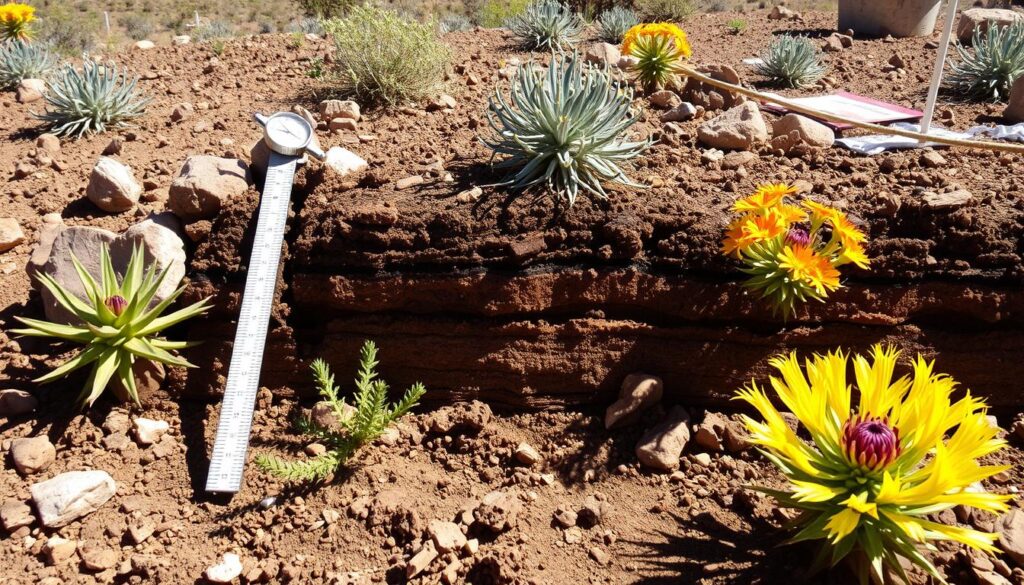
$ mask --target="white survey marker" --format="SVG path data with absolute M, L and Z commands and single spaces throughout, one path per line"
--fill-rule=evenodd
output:
M 268 117 L 256 114 L 254 119 L 264 127 L 264 141 L 271 150 L 239 317 L 206 485 L 206 492 L 237 493 L 241 487 L 268 326 L 273 304 L 279 263 L 295 171 L 300 158 L 307 153 L 321 159 L 326 155 L 313 144 L 314 129 L 303 117 L 289 112 L 281 112 Z

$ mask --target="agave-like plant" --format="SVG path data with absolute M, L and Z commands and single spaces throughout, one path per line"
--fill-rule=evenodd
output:
M 205 299 L 167 315 L 162 314 L 184 290 L 184 285 L 161 301 L 152 306 L 155 295 L 167 275 L 169 266 L 157 273 L 155 263 L 144 269 L 144 253 L 140 244 L 134 248 L 122 279 L 119 283 L 106 245 L 100 251 L 101 279 L 98 283 L 73 254 L 71 259 L 88 298 L 84 300 L 64 288 L 50 275 L 41 272 L 37 278 L 63 307 L 70 311 L 81 321 L 82 325 L 62 324 L 15 316 L 26 328 L 12 330 L 16 334 L 35 337 L 52 337 L 82 344 L 86 347 L 68 361 L 35 381 L 40 384 L 54 381 L 90 364 L 92 368 L 78 400 L 82 407 L 91 406 L 112 380 L 116 380 L 115 391 L 120 399 L 139 403 L 133 368 L 136 359 L 150 360 L 173 366 L 194 367 L 190 362 L 169 352 L 196 345 L 189 342 L 169 341 L 157 335 L 166 328 L 206 312 L 209 307 Z
M 31 43 L 21 40 L 14 40 L 0 43 L 0 90 L 6 90 L 15 87 L 25 79 L 37 79 L 42 78 L 52 70 L 56 62 L 54 57 L 47 48 L 37 43 Z
M 139 95 L 137 91 L 138 77 L 130 78 L 114 64 L 102 64 L 86 57 L 80 71 L 70 64 L 64 65 L 47 83 L 47 111 L 35 116 L 44 122 L 53 134 L 78 138 L 86 134 L 101 133 L 112 127 L 124 127 L 130 121 L 143 115 L 150 99 Z
M 805 36 L 782 35 L 775 38 L 761 57 L 762 62 L 756 66 L 757 72 L 766 77 L 773 83 L 791 88 L 800 88 L 810 85 L 825 75 L 828 69 L 821 62 L 820 50 Z
M 638 15 L 631 8 L 616 6 L 600 14 L 598 21 L 598 32 L 600 40 L 613 44 L 617 44 L 621 43 L 627 31 L 640 23 Z
M 613 80 L 608 70 L 584 63 L 578 54 L 554 55 L 546 72 L 532 61 L 519 67 L 511 83 L 509 99 L 497 87 L 489 103 L 488 120 L 494 136 L 480 139 L 498 155 L 508 157 L 495 166 L 499 168 L 518 169 L 502 185 L 520 191 L 543 183 L 558 199 L 565 199 L 571 207 L 581 188 L 601 199 L 608 199 L 601 183 L 607 181 L 637 187 L 619 165 L 638 156 L 653 144 L 651 140 L 627 141 L 623 133 L 637 121 L 631 108 L 633 93 Z
M 563 51 L 578 42 L 584 27 L 582 19 L 570 9 L 557 0 L 538 0 L 528 6 L 524 12 L 511 18 L 506 25 L 515 36 L 529 49 L 539 49 Z
M 955 92 L 972 99 L 999 101 L 1006 99 L 1015 79 L 1024 76 L 1024 22 L 1017 22 L 1008 26 L 990 25 L 984 34 L 980 33 L 980 28 L 976 28 L 972 39 L 973 51 L 958 43 L 957 48 L 959 60 L 951 62 L 951 73 L 947 78 L 947 83 Z

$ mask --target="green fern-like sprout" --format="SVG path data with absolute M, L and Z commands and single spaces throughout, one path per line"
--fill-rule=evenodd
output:
M 775 39 L 761 56 L 762 62 L 756 68 L 757 72 L 763 75 L 775 84 L 791 88 L 799 88 L 808 86 L 824 76 L 828 70 L 821 62 L 820 50 L 806 37 L 802 36 L 781 35 Z
M 377 377 L 377 346 L 371 341 L 365 341 L 360 353 L 360 367 L 355 381 L 356 389 L 352 408 L 340 396 L 329 366 L 320 358 L 310 365 L 319 394 L 331 407 L 341 431 L 325 428 L 310 418 L 300 418 L 296 424 L 298 432 L 312 437 L 326 446 L 328 450 L 323 454 L 307 460 L 289 461 L 270 455 L 260 454 L 255 459 L 257 466 L 266 472 L 288 481 L 317 481 L 325 479 L 339 468 L 362 446 L 376 439 L 394 422 L 409 412 L 426 392 L 426 388 L 419 381 L 411 386 L 397 404 L 387 404 L 388 384 Z

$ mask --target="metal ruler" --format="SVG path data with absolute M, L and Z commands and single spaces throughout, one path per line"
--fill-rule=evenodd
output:
M 236 493 L 240 490 L 249 444 L 249 440 L 266 339 L 274 298 L 281 251 L 298 156 L 287 156 L 271 151 L 264 189 L 262 194 L 255 235 L 233 347 L 228 374 L 206 486 L 206 492 Z

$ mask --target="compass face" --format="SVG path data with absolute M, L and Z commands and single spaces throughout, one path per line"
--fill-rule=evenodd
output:
M 265 129 L 265 133 L 268 140 L 279 151 L 300 151 L 307 146 L 311 139 L 313 130 L 306 120 L 294 113 L 286 112 L 273 115 L 268 119 Z

